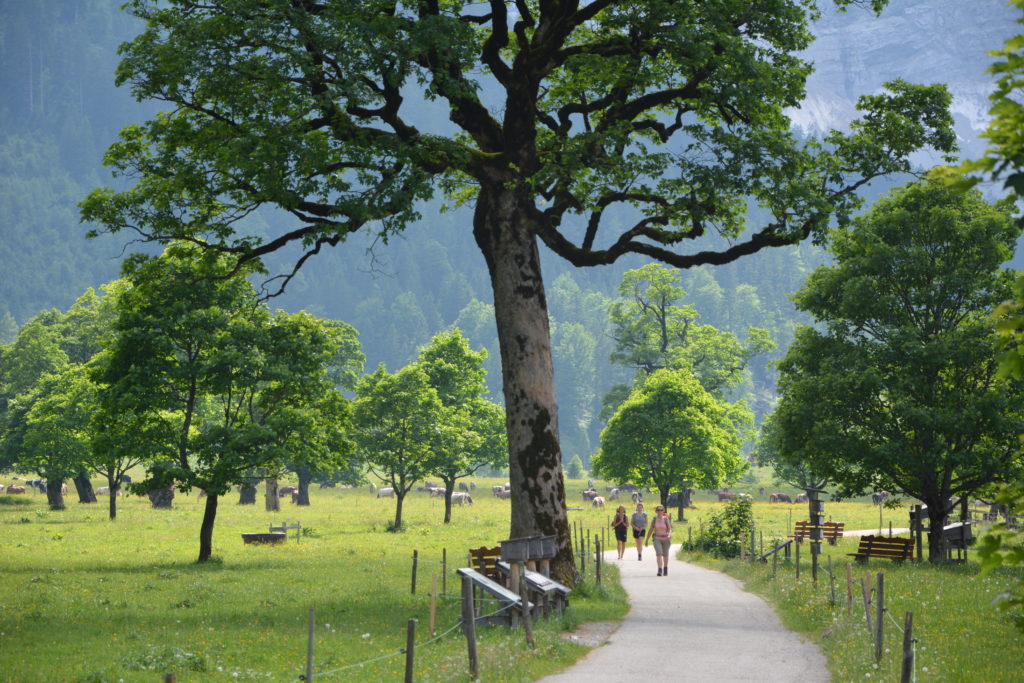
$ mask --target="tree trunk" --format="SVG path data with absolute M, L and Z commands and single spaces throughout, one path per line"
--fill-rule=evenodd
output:
M 491 279 L 502 365 L 509 453 L 509 478 L 511 490 L 511 520 L 510 537 L 555 536 L 557 551 L 550 568 L 554 578 L 568 585 L 575 585 L 577 578 L 568 526 L 561 461 L 548 314 L 538 248 L 534 228 L 538 217 L 526 190 L 508 189 L 499 181 L 481 186 L 474 215 L 474 236 L 485 257 Z
M 96 503 L 97 499 L 90 481 L 88 477 L 85 473 L 80 473 L 73 478 L 73 482 L 76 488 L 80 503 Z
M 406 494 L 402 492 L 397 487 L 395 488 L 396 502 L 396 510 L 394 523 L 392 531 L 398 532 L 402 526 L 402 513 L 404 498 Z
M 928 560 L 932 563 L 941 563 L 946 561 L 946 552 L 944 534 L 944 526 L 946 515 L 945 505 L 941 502 L 926 501 L 929 522 L 928 535 Z
M 197 562 L 201 563 L 210 559 L 212 552 L 212 534 L 216 515 L 219 495 L 208 493 L 200 533 L 200 550 Z
M 256 501 L 257 487 L 247 479 L 240 485 L 239 498 L 238 505 L 254 505 Z
M 445 497 L 444 495 L 445 505 L 444 524 L 449 524 L 451 520 L 453 490 L 455 485 L 455 479 L 449 480 L 442 477 L 442 480 L 445 485 Z
M 267 477 L 265 480 L 266 485 L 265 494 L 265 507 L 266 511 L 276 512 L 280 511 L 280 502 L 278 492 L 278 480 L 274 477 Z
M 296 473 L 298 478 L 298 494 L 296 504 L 300 506 L 310 506 L 309 493 L 309 486 L 312 480 L 312 471 L 307 467 L 303 466 L 296 469 Z
M 164 488 L 152 490 L 148 492 L 148 496 L 151 502 L 151 506 L 156 509 L 171 509 L 175 493 L 173 485 Z
M 685 513 L 684 511 L 689 501 L 688 490 L 688 482 L 684 481 L 683 480 L 679 493 L 677 501 L 678 506 L 677 521 L 685 522 Z
M 49 508 L 51 510 L 58 511 L 66 509 L 62 490 L 64 479 L 62 478 L 47 479 L 46 492 Z
M 121 485 L 119 479 L 113 471 L 108 470 L 107 474 L 109 495 L 108 510 L 108 516 L 110 520 L 116 520 L 117 505 L 116 500 Z

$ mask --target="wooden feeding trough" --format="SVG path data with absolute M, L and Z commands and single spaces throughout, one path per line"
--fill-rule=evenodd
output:
M 287 538 L 287 534 L 278 532 L 262 532 L 260 533 L 243 533 L 242 537 L 245 544 L 276 544 L 283 543 Z

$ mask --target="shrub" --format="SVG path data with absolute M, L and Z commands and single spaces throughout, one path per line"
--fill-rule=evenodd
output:
M 703 532 L 691 543 L 684 544 L 688 550 L 699 549 L 720 558 L 731 558 L 740 555 L 740 545 L 754 529 L 752 501 L 745 497 L 738 497 L 729 501 L 723 509 L 712 514 L 703 528 Z
M 583 473 L 583 464 L 580 456 L 577 454 L 571 458 L 566 467 L 566 474 L 569 479 L 578 479 L 582 477 Z

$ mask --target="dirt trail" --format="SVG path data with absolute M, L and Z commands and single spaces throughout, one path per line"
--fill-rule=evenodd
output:
M 572 683 L 688 681 L 698 682 L 798 680 L 809 683 L 829 680 L 825 659 L 816 645 L 785 629 L 771 607 L 762 599 L 743 590 L 741 583 L 724 574 L 672 560 L 667 577 L 657 577 L 653 548 L 647 548 L 642 562 L 637 560 L 635 550 L 628 550 L 623 560 L 617 562 L 615 551 L 606 554 L 606 561 L 620 566 L 622 583 L 630 599 L 631 609 L 619 628 L 601 645 L 564 672 L 542 679 L 545 683 Z M 674 545 L 670 557 L 674 557 L 678 547 Z

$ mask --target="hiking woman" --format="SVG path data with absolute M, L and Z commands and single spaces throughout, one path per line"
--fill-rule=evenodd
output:
M 623 559 L 626 546 L 627 536 L 627 531 L 630 527 L 630 523 L 624 505 L 619 505 L 616 511 L 616 514 L 611 524 L 613 528 L 617 542 L 618 556 L 619 560 Z
M 648 521 L 648 517 L 644 510 L 644 504 L 637 502 L 636 511 L 631 518 L 631 524 L 638 554 L 638 560 L 642 560 L 642 550 L 644 542 L 644 537 L 646 530 Z
M 650 541 L 653 535 L 658 570 L 657 576 L 667 575 L 668 554 L 671 543 L 672 529 L 671 520 L 666 513 L 664 505 L 657 505 L 656 510 L 656 515 L 649 528 L 645 545 Z

